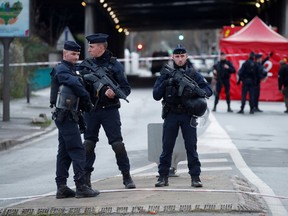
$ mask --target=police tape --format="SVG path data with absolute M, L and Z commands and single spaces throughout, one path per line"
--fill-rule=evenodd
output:
M 130 58 L 122 58 L 116 59 L 120 62 L 131 62 L 136 59 L 136 60 L 141 61 L 149 61 L 166 60 L 170 60 L 172 59 L 171 56 L 166 56 L 164 57 L 148 57 Z M 9 66 L 10 67 L 32 66 L 43 66 L 47 65 L 54 66 L 61 62 L 59 61 L 48 61 L 44 62 L 39 62 L 21 63 L 10 63 Z M 203 60 L 208 59 L 216 59 L 220 56 L 218 55 L 189 55 L 188 58 L 191 59 L 199 59 Z M 246 53 L 241 53 L 237 54 L 229 54 L 225 55 L 228 57 L 243 56 L 248 56 L 248 54 Z M 84 60 L 80 60 L 76 63 L 80 63 Z M 0 63 L 0 67 L 2 67 L 5 65 L 1 64 Z

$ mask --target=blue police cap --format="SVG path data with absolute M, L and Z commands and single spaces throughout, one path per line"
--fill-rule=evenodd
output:
M 81 50 L 81 46 L 76 43 L 77 42 L 71 41 L 65 41 L 64 45 L 64 49 L 70 51 L 80 52 Z
M 178 44 L 173 51 L 173 54 L 185 54 L 186 52 L 186 51 L 185 47 L 180 44 Z
M 109 35 L 102 33 L 97 33 L 92 35 L 86 36 L 86 38 L 89 43 L 89 44 L 98 43 L 102 43 L 106 42 L 108 37 L 109 37 Z

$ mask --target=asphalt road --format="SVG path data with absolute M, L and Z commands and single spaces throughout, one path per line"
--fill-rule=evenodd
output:
M 272 195 L 272 197 L 264 199 L 272 210 L 283 208 L 288 212 L 288 189 L 286 185 L 288 175 L 287 142 L 287 120 L 288 116 L 283 113 L 284 107 L 283 103 L 273 103 L 263 102 L 259 105 L 265 112 L 252 115 L 247 113 L 242 115 L 236 113 L 241 104 L 237 101 L 233 101 L 232 106 L 234 113 L 227 113 L 225 101 L 220 101 L 216 113 L 212 113 L 210 117 L 212 119 L 211 126 L 215 127 L 215 132 L 219 130 L 226 136 L 217 137 L 217 133 L 200 136 L 199 141 L 199 153 L 204 165 L 214 161 L 214 166 L 219 168 L 219 178 L 221 178 L 221 172 L 225 167 L 221 166 L 223 152 L 231 152 L 230 167 L 246 177 L 264 193 Z M 0 171 L 1 175 L 0 190 L 0 207 L 22 200 L 26 197 L 50 193 L 55 193 L 56 188 L 55 181 L 55 165 L 57 149 L 57 130 L 17 147 L 0 153 Z M 152 162 L 148 161 L 147 148 L 147 124 L 152 123 L 161 123 L 161 103 L 153 100 L 151 89 L 134 89 L 129 98 L 130 103 L 122 102 L 121 112 L 123 137 L 130 159 L 132 173 L 144 173 L 147 167 L 156 172 L 157 168 Z M 113 151 L 107 143 L 107 139 L 101 129 L 99 144 L 97 144 L 97 160 L 92 177 L 93 180 L 101 179 L 120 174 L 116 165 Z M 223 147 L 211 153 L 205 144 L 213 146 L 213 142 L 223 142 Z M 68 183 L 73 188 L 72 171 Z M 213 97 L 208 102 L 211 109 L 213 102 Z M 209 167 L 203 167 L 203 171 L 209 171 Z M 182 170 L 182 164 L 179 168 L 179 174 Z

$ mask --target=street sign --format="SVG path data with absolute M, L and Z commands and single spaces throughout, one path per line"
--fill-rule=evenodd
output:
M 60 51 L 63 49 L 65 41 L 71 40 L 69 41 L 75 41 L 75 40 L 69 28 L 69 27 L 66 26 L 59 38 L 56 45 L 56 49 Z

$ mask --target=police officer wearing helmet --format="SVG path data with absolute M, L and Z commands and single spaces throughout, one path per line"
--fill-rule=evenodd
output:
M 206 100 L 200 97 L 192 88 L 185 87 L 182 95 L 178 95 L 179 86 L 179 82 L 174 79 L 173 77 L 166 73 L 164 67 L 160 70 L 160 74 L 155 83 L 153 89 L 153 98 L 158 101 L 162 99 L 163 109 L 162 118 L 164 118 L 162 141 L 162 152 L 160 156 L 160 161 L 158 168 L 159 178 L 154 187 L 161 187 L 169 185 L 168 180 L 169 169 L 171 165 L 171 161 L 176 139 L 178 135 L 178 131 L 180 126 L 183 135 L 187 156 L 189 173 L 191 177 L 191 187 L 202 187 L 202 183 L 200 179 L 201 168 L 201 164 L 198 157 L 197 148 L 197 138 L 195 120 L 195 116 L 199 115 L 199 116 L 203 115 L 208 105 L 202 100 Z M 202 75 L 195 70 L 192 64 L 188 59 L 188 56 L 185 48 L 181 45 L 177 45 L 173 52 L 172 58 L 173 60 L 173 67 L 176 73 L 183 73 L 193 79 L 204 92 L 207 97 L 211 96 L 213 92 L 210 86 L 202 76 Z M 184 104 L 188 101 L 188 105 Z
M 93 165 L 96 158 L 95 150 L 96 144 L 99 140 L 99 131 L 102 126 L 106 134 L 109 143 L 115 153 L 116 160 L 118 167 L 122 174 L 123 178 L 123 183 L 126 189 L 130 189 L 136 187 L 130 175 L 130 163 L 123 140 L 121 129 L 121 123 L 119 110 L 120 106 L 120 102 L 119 98 L 109 86 L 104 86 L 97 92 L 97 96 L 96 98 L 91 88 L 90 90 L 88 81 L 86 87 L 89 91 L 92 98 L 92 101 L 96 106 L 94 111 L 90 113 L 85 113 L 84 115 L 87 125 L 87 129 L 84 135 L 84 144 L 86 152 L 86 164 L 85 168 L 87 177 L 87 184 L 91 186 L 91 174 L 94 169 Z M 94 73 L 89 67 L 85 66 L 87 62 L 92 60 L 94 66 L 104 69 L 106 74 L 114 80 L 120 87 L 126 96 L 130 95 L 131 89 L 124 72 L 124 68 L 122 64 L 113 57 L 111 52 L 107 50 L 108 44 L 107 40 L 108 34 L 98 33 L 86 37 L 89 44 L 88 52 L 91 58 L 85 59 L 79 66 L 80 73 L 85 74 Z
M 98 195 L 99 191 L 93 190 L 86 185 L 84 166 L 85 168 L 85 150 L 82 143 L 80 132 L 78 125 L 81 110 L 90 111 L 92 108 L 92 104 L 88 93 L 82 83 L 80 77 L 76 74 L 75 65 L 79 58 L 81 47 L 73 41 L 66 41 L 64 45 L 63 54 L 63 60 L 51 71 L 51 88 L 50 99 L 51 107 L 56 107 L 52 117 L 53 118 L 58 129 L 58 141 L 59 141 L 56 165 L 56 176 L 55 180 L 57 185 L 57 192 L 56 197 L 57 199 L 73 197 L 79 198 L 90 197 L 94 197 Z M 69 175 L 69 168 L 72 163 L 74 174 L 74 179 L 76 187 L 76 193 L 67 186 L 67 179 Z

